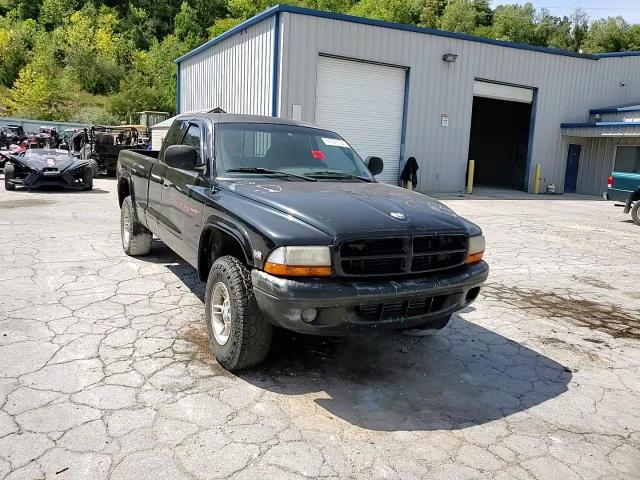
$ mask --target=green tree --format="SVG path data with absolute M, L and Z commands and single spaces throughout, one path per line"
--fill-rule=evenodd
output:
M 479 27 L 487 27 L 491 25 L 493 20 L 493 12 L 490 6 L 489 0 L 473 0 L 474 9 L 476 13 L 476 25 Z
M 376 19 L 404 23 L 411 23 L 413 18 L 413 12 L 410 3 L 405 0 L 361 0 L 351 8 L 348 13 L 353 15 Z
M 136 112 L 147 110 L 159 110 L 171 112 L 175 112 L 176 98 L 176 70 L 173 60 L 185 53 L 189 49 L 174 35 L 169 35 L 161 42 L 154 41 L 148 52 L 138 52 L 133 64 L 132 71 L 120 84 L 120 91 L 111 98 L 107 107 L 109 112 L 116 117 L 124 120 Z
M 194 48 L 203 42 L 204 35 L 204 31 L 200 25 L 196 11 L 188 2 L 183 2 L 179 11 L 175 18 L 175 27 L 174 32 L 176 36 L 190 48 Z
M 584 50 L 590 53 L 596 53 L 622 51 L 629 50 L 633 42 L 631 26 L 621 17 L 610 17 L 606 19 L 597 20 L 591 23 L 590 27 L 584 40 Z
M 526 3 L 523 5 L 503 5 L 499 6 L 494 10 L 493 23 L 491 30 L 491 36 L 496 39 L 521 43 L 536 44 L 536 30 L 535 9 L 531 3 Z
M 36 24 L 34 20 L 16 21 L 12 21 L 9 19 L 0 19 L 0 83 L 8 87 L 12 86 L 20 71 L 28 61 L 30 57 L 36 30 Z
M 237 18 L 218 18 L 212 26 L 207 29 L 208 34 L 209 38 L 214 38 L 229 30 L 237 25 L 244 20 Z
M 40 10 L 39 22 L 45 29 L 50 30 L 63 24 L 65 20 L 82 6 L 84 2 L 80 0 L 43 0 Z
M 459 32 L 470 33 L 474 31 L 476 27 L 477 14 L 472 0 L 450 0 L 446 6 L 442 15 L 438 20 L 438 28 L 452 32 Z
M 3 102 L 10 115 L 45 120 L 65 120 L 70 116 L 66 105 L 80 90 L 72 75 L 64 71 L 53 62 L 51 57 L 47 55 L 45 49 L 37 49 L 33 60 L 21 70 L 18 78 L 8 93 L 8 97 Z
M 419 17 L 419 25 L 428 28 L 438 28 L 439 20 L 443 14 L 448 0 L 426 0 Z

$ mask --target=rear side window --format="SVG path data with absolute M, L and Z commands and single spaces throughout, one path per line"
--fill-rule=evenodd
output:
M 640 146 L 617 146 L 616 151 L 614 170 L 618 172 L 635 173 L 640 174 Z
M 171 145 L 179 144 L 183 137 L 187 124 L 187 122 L 181 121 L 176 121 L 171 127 L 168 131 L 162 146 L 165 148 Z
M 188 127 L 181 144 L 186 145 L 192 146 L 197 151 L 198 157 L 198 165 L 200 166 L 203 164 L 202 159 L 201 142 L 202 136 L 202 132 L 199 126 L 195 124 L 191 123 Z

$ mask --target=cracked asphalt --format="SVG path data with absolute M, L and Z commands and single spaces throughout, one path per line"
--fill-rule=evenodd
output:
M 212 360 L 203 323 L 203 286 L 193 270 L 158 241 L 149 257 L 129 258 L 122 253 L 114 180 L 98 179 L 94 192 L 0 192 L 0 479 L 20 479 L 291 479 L 314 478 L 416 479 L 640 479 L 640 229 L 612 203 L 586 197 L 450 200 L 445 203 L 482 226 L 487 238 L 491 277 L 481 297 L 435 336 L 418 338 L 389 333 L 333 341 L 280 333 L 265 365 L 241 375 L 228 374 Z

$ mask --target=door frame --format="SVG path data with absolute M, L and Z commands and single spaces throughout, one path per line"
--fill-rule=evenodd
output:
M 578 143 L 568 143 L 567 150 L 567 154 L 565 160 L 565 171 L 563 187 L 563 193 L 576 193 L 580 162 L 583 146 L 582 144 Z M 567 168 L 568 167 L 569 159 L 571 154 L 572 146 L 576 146 L 578 150 L 577 159 L 577 167 L 575 171 L 575 189 L 572 191 L 567 191 L 567 181 L 569 172 Z
M 531 170 L 533 151 L 533 142 L 535 131 L 536 118 L 538 94 L 538 87 L 530 86 L 499 81 L 478 77 L 474 77 L 474 81 L 491 83 L 531 90 L 532 96 L 530 117 L 528 137 L 527 153 L 525 167 L 523 182 L 522 191 L 528 192 L 530 191 L 529 186 L 531 174 Z M 473 81 L 472 84 L 471 90 L 472 98 L 472 103 L 475 96 L 473 93 Z M 470 129 L 468 142 L 470 142 Z M 471 126 L 471 118 L 469 125 Z M 468 147 L 467 149 L 467 156 L 468 154 Z

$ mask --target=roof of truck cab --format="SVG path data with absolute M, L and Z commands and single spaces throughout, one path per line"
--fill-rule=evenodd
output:
M 320 129 L 318 126 L 310 123 L 276 117 L 238 114 L 220 113 L 196 112 L 189 114 L 190 113 L 181 114 L 176 118 L 193 118 L 197 117 L 210 119 L 214 123 L 259 123 L 266 124 L 289 125 L 315 128 Z

